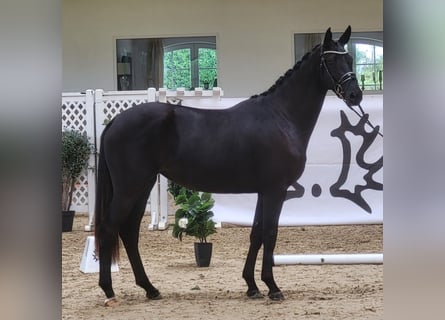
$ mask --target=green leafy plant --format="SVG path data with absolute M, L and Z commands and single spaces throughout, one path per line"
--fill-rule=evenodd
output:
M 193 191 L 182 186 L 178 184 L 173 181 L 169 180 L 168 182 L 168 186 L 167 190 L 173 197 L 176 205 L 179 205 L 178 201 L 183 202 L 183 196 L 187 197 L 187 198 L 191 196 L 193 193 Z M 184 189 L 184 194 L 181 195 L 181 193 L 181 190 Z M 180 195 L 179 199 L 177 199 Z
M 89 141 L 87 135 L 75 130 L 67 130 L 62 132 L 62 148 L 61 152 L 62 168 L 62 211 L 69 211 L 71 206 L 73 193 L 75 189 L 75 183 L 83 171 L 87 168 L 89 156 L 92 151 L 92 145 Z
M 181 241 L 184 234 L 190 236 L 194 236 L 202 243 L 207 243 L 207 237 L 216 232 L 215 223 L 211 218 L 213 217 L 213 213 L 211 210 L 214 204 L 214 200 L 212 198 L 210 193 L 191 191 L 183 187 L 182 186 L 179 193 L 175 199 L 176 204 L 180 205 L 175 214 L 175 222 L 172 234 Z

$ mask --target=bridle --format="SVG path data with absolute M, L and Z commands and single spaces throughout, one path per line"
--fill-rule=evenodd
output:
M 327 54 L 333 54 L 344 55 L 349 53 L 345 51 L 332 51 L 334 50 L 327 51 L 323 51 L 321 48 L 321 56 L 320 69 L 321 71 L 325 70 L 331 81 L 334 85 L 334 91 L 339 98 L 345 101 L 343 85 L 352 80 L 356 79 L 356 76 L 354 72 L 347 72 L 341 76 L 339 80 L 335 80 L 335 79 L 329 70 L 326 63 L 325 56 Z
M 320 71 L 325 71 L 334 85 L 334 91 L 338 98 L 339 98 L 346 102 L 344 95 L 345 92 L 343 86 L 348 82 L 356 79 L 356 74 L 353 72 L 347 72 L 341 76 L 339 80 L 335 80 L 328 67 L 325 58 L 325 54 L 333 54 L 344 55 L 349 53 L 345 51 L 337 51 L 333 50 L 323 51 L 323 46 L 322 46 L 320 55 L 321 59 L 320 66 Z M 360 104 L 358 106 L 360 110 L 361 114 L 357 111 L 351 106 L 346 103 L 349 108 L 361 118 L 365 117 L 365 113 Z M 375 127 L 367 118 L 366 122 L 373 130 Z M 377 128 L 377 132 L 382 138 L 383 136 Z

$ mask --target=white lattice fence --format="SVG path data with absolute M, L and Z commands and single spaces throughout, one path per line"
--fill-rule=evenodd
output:
M 62 130 L 77 130 L 88 135 L 90 137 L 90 141 L 93 142 L 94 132 L 88 132 L 88 111 L 86 93 L 64 93 L 62 96 Z M 73 194 L 72 206 L 71 209 L 79 212 L 88 212 L 88 178 L 87 171 L 81 175 L 76 184 L 76 188 Z
M 80 93 L 74 94 L 63 94 L 62 105 L 62 128 L 76 129 L 82 132 L 86 132 L 87 119 L 86 98 L 86 94 Z
M 115 116 L 125 110 L 136 105 L 147 102 L 147 94 L 144 90 L 144 94 L 139 97 L 132 96 L 128 96 L 117 95 L 117 93 L 110 92 L 103 95 L 103 109 L 101 110 L 104 114 L 107 120 L 111 120 Z

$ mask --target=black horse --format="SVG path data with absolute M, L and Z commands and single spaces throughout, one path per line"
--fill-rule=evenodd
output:
M 146 290 L 146 297 L 153 299 L 160 298 L 160 293 L 150 282 L 144 270 L 138 248 L 139 229 L 147 199 L 159 173 L 181 185 L 191 189 L 217 193 L 257 193 L 258 197 L 250 240 L 250 246 L 242 275 L 248 285 L 247 296 L 253 298 L 262 297 L 254 279 L 254 267 L 259 249 L 263 245 L 263 254 L 261 278 L 269 288 L 268 297 L 273 300 L 285 299 L 273 278 L 273 253 L 276 242 L 279 218 L 288 187 L 300 177 L 305 167 L 307 146 L 321 109 L 327 91 L 331 88 L 349 107 L 361 103 L 362 93 L 352 69 L 352 58 L 343 48 L 350 38 L 351 30 L 350 25 L 338 41 L 334 41 L 329 28 L 325 34 L 324 41 L 307 54 L 268 90 L 225 110 L 205 110 L 171 105 L 157 102 L 141 104 L 123 112 L 107 125 L 101 137 L 95 217 L 96 250 L 100 258 L 100 269 L 99 284 L 107 296 L 106 304 L 111 304 L 115 299 L 111 276 L 111 262 L 118 258 L 118 236 L 123 241 L 137 284 Z

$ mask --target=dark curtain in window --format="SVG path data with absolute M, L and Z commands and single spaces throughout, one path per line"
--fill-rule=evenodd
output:
M 164 52 L 163 47 L 163 40 L 160 38 L 153 38 L 149 39 L 131 39 L 132 73 L 132 85 L 130 90 L 145 90 L 150 87 L 153 87 L 157 89 L 163 86 L 163 56 Z
M 147 44 L 147 49 L 146 64 L 147 68 L 146 73 L 146 79 L 147 87 L 153 87 L 158 89 L 163 86 L 163 76 L 164 66 L 163 62 L 164 58 L 163 42 L 161 38 L 154 39 L 150 39 Z

